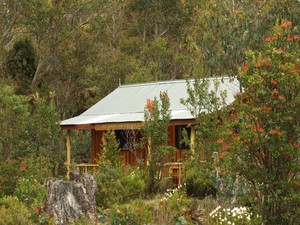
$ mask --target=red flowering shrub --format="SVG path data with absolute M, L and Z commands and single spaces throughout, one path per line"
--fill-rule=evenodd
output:
M 236 172 L 249 182 L 249 191 L 255 194 L 255 197 L 247 196 L 252 205 L 256 207 L 258 213 L 262 216 L 263 224 L 296 224 L 300 215 L 299 203 L 299 187 L 295 184 L 299 183 L 299 161 L 300 155 L 298 146 L 300 142 L 300 71 L 300 51 L 297 27 L 292 28 L 292 23 L 288 21 L 274 28 L 274 35 L 265 39 L 265 52 L 248 52 L 247 70 L 241 69 L 240 80 L 246 95 L 236 95 L 236 101 L 233 107 L 237 114 L 238 121 L 228 122 L 228 133 L 226 143 L 230 143 L 230 153 L 222 160 L 231 166 L 227 170 Z M 237 130 L 239 137 L 235 139 L 232 133 L 233 129 Z
M 9 195 L 13 195 L 15 192 L 17 183 L 24 178 L 35 179 L 39 182 L 43 183 L 45 178 L 51 176 L 51 166 L 45 158 L 39 159 L 41 164 L 43 164 L 42 168 L 37 168 L 36 162 L 36 158 L 20 158 L 16 160 L 10 160 L 6 162 L 0 162 L 0 197 Z

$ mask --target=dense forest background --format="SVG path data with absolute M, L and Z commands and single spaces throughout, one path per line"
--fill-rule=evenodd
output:
M 234 76 L 238 74 L 238 70 L 245 59 L 245 51 L 249 49 L 258 50 L 262 47 L 263 41 L 277 21 L 279 23 L 284 19 L 291 21 L 295 24 L 299 24 L 300 4 L 298 0 L 272 0 L 268 1 L 228 0 L 224 1 L 214 0 L 199 1 L 179 0 L 107 0 L 103 1 L 95 0 L 66 1 L 48 0 L 28 0 L 24 1 L 2 0 L 0 4 L 1 15 L 0 20 L 0 73 L 1 81 L 11 87 L 19 94 L 29 95 L 36 93 L 43 97 L 48 96 L 53 98 L 57 114 L 62 120 L 79 114 L 113 90 L 121 83 L 128 83 L 175 79 L 182 79 L 199 76 Z
M 144 209 L 144 202 L 137 201 L 121 218 L 135 217 L 146 224 L 151 223 L 152 211 L 161 217 L 156 224 L 163 224 L 161 219 L 185 222 L 192 220 L 198 205 L 202 205 L 208 219 L 205 224 L 211 224 L 220 207 L 246 206 L 258 215 L 253 220 L 244 220 L 239 224 L 298 224 L 299 212 L 299 103 L 299 44 L 300 0 L 75 0 L 0 0 L 0 7 L 0 215 L 0 224 L 13 224 L 17 221 L 33 220 L 35 224 L 48 224 L 52 217 L 41 213 L 46 193 L 43 184 L 47 177 L 56 176 L 65 177 L 64 164 L 66 156 L 64 136 L 60 128 L 60 121 L 78 115 L 112 91 L 120 84 L 125 84 L 164 80 L 228 76 L 238 76 L 246 94 L 235 96 L 235 102 L 232 106 L 240 120 L 226 120 L 221 128 L 215 133 L 218 112 L 194 116 L 201 126 L 196 126 L 196 148 L 205 152 L 207 157 L 205 166 L 194 156 L 187 164 L 186 183 L 187 195 L 192 186 L 191 197 L 198 191 L 202 197 L 207 195 L 206 188 L 213 188 L 218 198 L 205 200 L 193 208 L 194 200 L 186 198 L 186 194 L 176 191 L 155 197 L 159 190 L 151 191 L 159 209 Z M 105 221 L 107 212 L 101 210 L 116 203 L 126 203 L 135 198 L 145 198 L 147 190 L 147 168 L 140 170 L 132 168 L 124 169 L 117 160 L 117 166 L 110 162 L 97 172 L 96 179 L 100 191 L 97 195 L 99 210 Z M 72 161 L 77 162 L 88 162 L 89 158 L 90 133 L 76 130 L 72 135 Z M 198 85 L 183 102 L 188 106 L 212 107 L 213 101 L 205 99 L 212 97 L 203 86 Z M 211 156 L 216 151 L 220 151 L 220 161 L 216 165 Z M 111 137 L 112 147 L 118 151 L 113 133 Z M 158 125 L 160 116 L 153 126 L 146 126 L 150 131 Z M 224 108 L 224 115 L 232 113 L 230 108 Z M 150 140 L 154 140 L 153 134 L 149 132 Z M 204 100 L 195 103 L 194 99 Z M 114 157 L 109 156 L 106 163 Z

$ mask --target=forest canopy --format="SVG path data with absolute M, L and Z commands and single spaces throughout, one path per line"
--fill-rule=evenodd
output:
M 264 1 L 218 1 L 214 0 L 202 1 L 194 1 L 172 0 L 168 1 L 136 0 L 116 0 L 100 1 L 96 0 L 66 1 L 42 0 L 24 0 L 20 1 L 4 0 L 0 2 L 0 75 L 3 82 L 11 86 L 20 94 L 27 94 L 35 91 L 44 96 L 53 95 L 57 112 L 60 119 L 65 119 L 78 114 L 83 111 L 106 95 L 118 86 L 119 80 L 123 83 L 128 83 L 189 78 L 202 76 L 236 76 L 240 66 L 246 58 L 246 50 L 262 50 L 264 38 L 269 35 L 274 25 L 285 20 L 291 21 L 295 25 L 299 24 L 300 4 L 297 0 L 280 1 L 276 0 Z

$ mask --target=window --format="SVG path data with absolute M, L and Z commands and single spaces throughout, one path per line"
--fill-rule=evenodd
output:
M 124 149 L 128 148 L 126 147 L 127 145 L 127 140 L 125 132 L 125 130 L 115 130 L 115 133 L 116 139 L 119 143 L 119 148 Z
M 177 149 L 189 149 L 189 148 L 188 144 L 184 142 L 183 131 L 186 130 L 188 137 L 189 141 L 190 140 L 191 132 L 191 128 L 186 126 L 187 125 L 181 125 L 179 126 L 175 126 L 175 145 Z
M 119 148 L 125 150 L 132 150 L 137 146 L 135 146 L 139 140 L 140 135 L 140 131 L 136 130 L 115 130 L 116 139 L 120 144 L 119 143 Z

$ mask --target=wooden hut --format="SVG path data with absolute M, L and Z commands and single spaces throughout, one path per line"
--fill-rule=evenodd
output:
M 169 142 L 170 146 L 174 146 L 177 150 L 173 155 L 168 157 L 165 161 L 171 167 L 180 165 L 180 161 L 184 158 L 185 153 L 192 150 L 188 146 L 182 143 L 182 130 L 187 129 L 192 143 L 194 139 L 194 130 L 195 120 L 189 111 L 179 100 L 184 99 L 188 97 L 186 80 L 173 80 L 171 81 L 156 82 L 139 84 L 121 85 L 93 106 L 79 116 L 62 121 L 61 128 L 67 131 L 67 161 L 66 163 L 68 172 L 71 166 L 71 146 L 70 142 L 72 130 L 90 130 L 91 137 L 90 164 L 79 164 L 74 166 L 81 167 L 86 171 L 89 167 L 93 168 L 96 166 L 98 157 L 101 152 L 101 144 L 103 133 L 108 130 L 114 130 L 117 138 L 120 143 L 120 155 L 123 157 L 125 165 L 137 166 L 137 160 L 147 161 L 147 148 L 130 150 L 128 146 L 130 140 L 125 136 L 131 132 L 135 134 L 135 140 L 139 141 L 140 135 L 139 130 L 143 124 L 144 118 L 144 110 L 147 99 L 152 99 L 159 96 L 161 91 L 167 92 L 170 100 L 171 120 L 168 128 Z M 239 92 L 239 84 L 237 80 L 229 77 L 221 78 L 209 78 L 209 91 L 217 91 L 217 96 L 222 91 L 226 91 L 227 95 L 226 100 L 227 105 L 233 102 L 235 93 Z M 218 90 L 215 90 L 215 80 L 220 80 Z M 194 83 L 191 79 L 190 84 Z

